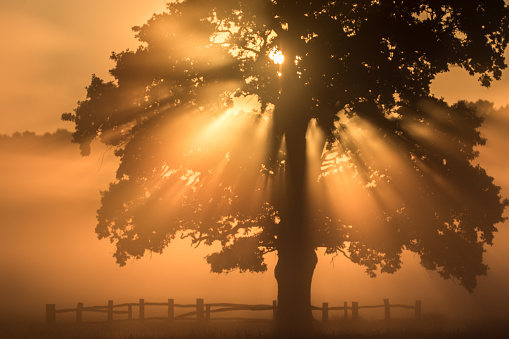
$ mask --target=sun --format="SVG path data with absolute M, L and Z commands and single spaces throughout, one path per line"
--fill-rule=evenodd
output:
M 280 52 L 277 48 L 273 48 L 270 52 L 269 54 L 269 58 L 276 64 L 282 64 L 284 61 L 284 56 L 281 51 Z

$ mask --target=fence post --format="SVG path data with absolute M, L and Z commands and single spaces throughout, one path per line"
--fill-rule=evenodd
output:
M 108 323 L 113 321 L 113 300 L 108 300 L 107 318 Z
M 144 299 L 139 299 L 139 318 L 140 322 L 143 322 L 145 317 L 145 303 Z
M 128 311 L 127 309 L 128 315 L 128 321 L 132 321 L 132 306 L 130 303 L 128 306 Z
M 81 323 L 82 321 L 83 303 L 82 302 L 78 302 L 77 304 L 76 315 L 76 321 L 77 323 Z
M 421 300 L 416 300 L 415 303 L 415 319 L 420 319 L 421 315 L 421 306 L 422 308 Z
M 359 309 L 358 302 L 352 302 L 352 319 L 353 321 L 357 321 L 358 319 L 358 311 Z
M 344 305 L 344 320 L 347 320 L 348 318 L 348 304 L 345 300 Z
M 198 322 L 203 322 L 204 318 L 204 299 L 202 299 L 198 298 L 197 300 L 196 298 L 196 310 L 197 318 Z
M 322 322 L 326 323 L 327 321 L 328 323 L 328 304 L 329 303 L 326 302 L 322 303 Z
M 277 300 L 273 300 L 272 306 L 273 308 L 273 320 L 277 320 Z
M 389 299 L 384 299 L 385 316 L 385 320 L 389 320 L 390 318 L 390 308 Z
M 46 304 L 46 324 L 49 325 L 55 325 L 56 321 L 56 305 L 54 304 Z
M 210 304 L 207 304 L 205 308 L 205 320 L 208 322 L 210 319 L 210 314 L 211 308 Z
M 174 322 L 174 299 L 168 299 L 168 321 L 172 322 L 173 320 Z

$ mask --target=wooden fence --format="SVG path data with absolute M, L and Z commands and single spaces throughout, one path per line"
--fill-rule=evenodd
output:
M 60 309 L 56 309 L 56 304 L 46 304 L 46 324 L 51 325 L 56 325 L 56 314 L 61 313 L 75 312 L 77 323 L 81 323 L 83 318 L 83 312 L 93 312 L 106 313 L 106 322 L 112 322 L 115 314 L 127 315 L 127 321 L 133 321 L 133 306 L 138 308 L 138 317 L 136 320 L 142 322 L 146 320 L 165 320 L 171 322 L 178 320 L 194 320 L 202 323 L 207 321 L 220 319 L 225 320 L 252 320 L 255 318 L 212 318 L 211 314 L 216 313 L 240 311 L 272 311 L 272 319 L 263 318 L 260 320 L 271 320 L 276 318 L 277 303 L 274 299 L 272 305 L 259 304 L 255 305 L 226 303 L 204 303 L 204 299 L 196 299 L 196 304 L 175 304 L 174 299 L 170 299 L 166 302 L 147 302 L 141 298 L 138 303 L 125 303 L 115 305 L 113 300 L 109 300 L 107 305 L 103 306 L 89 306 L 85 307 L 83 303 L 79 302 L 76 308 Z M 384 303 L 379 305 L 372 305 L 360 306 L 358 302 L 352 302 L 350 307 L 346 301 L 342 306 L 330 307 L 328 303 L 324 302 L 321 307 L 312 306 L 312 310 L 321 311 L 322 321 L 326 323 L 329 319 L 329 312 L 334 311 L 343 311 L 343 319 L 349 319 L 348 311 L 350 311 L 351 320 L 355 321 L 359 319 L 359 310 L 363 309 L 384 308 L 386 321 L 391 318 L 391 308 L 396 308 L 413 309 L 415 319 L 421 318 L 421 300 L 416 300 L 414 305 L 390 304 L 388 299 L 384 299 Z M 167 316 L 163 317 L 145 317 L 145 310 L 147 306 L 162 306 L 167 308 Z M 194 310 L 175 315 L 175 308 L 190 308 Z

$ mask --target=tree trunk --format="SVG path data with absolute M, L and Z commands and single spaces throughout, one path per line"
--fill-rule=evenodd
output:
M 277 235 L 277 244 L 278 262 L 275 269 L 275 275 L 278 285 L 278 301 L 277 324 L 278 328 L 286 333 L 290 332 L 301 333 L 312 328 L 313 319 L 311 309 L 311 284 L 313 274 L 317 261 L 313 239 L 313 234 L 308 215 L 306 140 L 306 133 L 309 121 L 309 114 L 306 110 L 306 103 L 298 85 L 298 79 L 294 79 L 288 84 L 291 75 L 287 73 L 279 103 L 275 112 L 275 128 L 285 137 L 287 153 L 284 180 L 285 178 L 283 203 L 280 207 L 281 221 Z
M 303 160 L 305 156 L 305 141 L 304 142 L 304 150 L 294 154 L 298 142 L 287 136 L 288 165 L 285 172 L 286 188 L 285 208 L 280 211 L 282 219 L 277 241 L 278 262 L 275 269 L 275 275 L 278 285 L 278 326 L 280 330 L 301 333 L 312 328 L 313 319 L 311 311 L 311 285 L 313 273 L 317 262 L 317 258 L 313 241 L 313 233 L 308 217 L 308 213 L 306 185 L 306 164 Z M 305 140 L 305 133 L 301 139 Z
M 287 332 L 297 332 L 308 331 L 312 329 L 313 321 L 311 306 L 311 285 L 313 273 L 317 262 L 317 257 L 314 248 L 303 244 L 299 246 L 299 244 L 288 239 L 287 244 L 278 246 L 278 262 L 275 269 L 275 274 L 278 285 L 278 298 L 277 323 L 278 329 Z

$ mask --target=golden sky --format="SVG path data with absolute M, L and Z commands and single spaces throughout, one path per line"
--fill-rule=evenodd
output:
M 112 51 L 119 51 L 137 46 L 131 27 L 142 24 L 154 13 L 166 9 L 164 0 L 127 1 L 105 0 L 0 0 L 0 40 L 2 44 L 0 58 L 0 134 L 9 134 L 16 131 L 29 130 L 39 132 L 53 131 L 58 127 L 70 128 L 69 124 L 60 123 L 60 113 L 72 111 L 78 100 L 84 99 L 85 89 L 94 73 L 102 77 L 108 76 L 108 71 L 114 64 L 108 59 Z
M 208 253 L 207 249 L 195 250 L 181 243 L 169 248 L 163 256 L 155 255 L 119 269 L 111 256 L 114 248 L 106 241 L 98 241 L 94 235 L 95 211 L 99 205 L 99 190 L 105 189 L 114 176 L 115 161 L 110 154 L 103 151 L 88 158 L 80 158 L 77 149 L 70 148 L 62 153 L 20 154 L 2 153 L 0 210 L 10 217 L 0 219 L 3 234 L 0 240 L 0 271 L 10 273 L 0 281 L 0 299 L 13 302 L 25 294 L 26 304 L 38 311 L 45 302 L 71 306 L 78 301 L 95 303 L 112 298 L 132 302 L 142 297 L 156 301 L 171 297 L 191 302 L 196 297 L 211 298 L 215 301 L 270 302 L 275 296 L 275 282 L 272 274 L 273 262 L 269 262 L 269 271 L 264 275 L 240 274 L 220 275 L 209 274 L 203 256 Z M 54 132 L 58 127 L 72 129 L 72 124 L 60 122 L 60 113 L 72 111 L 77 101 L 83 99 L 92 73 L 105 78 L 113 64 L 109 59 L 111 52 L 137 47 L 130 27 L 144 23 L 152 14 L 165 8 L 163 0 L 0 0 L 0 134 L 11 134 L 17 131 Z M 497 300 L 508 301 L 509 270 L 501 259 L 509 255 L 507 247 L 500 246 L 509 239 L 509 232 L 502 229 L 495 239 L 495 246 L 488 251 L 487 258 L 491 267 L 488 278 L 481 279 L 478 290 L 472 296 L 452 281 L 447 282 L 417 266 L 417 257 L 405 256 L 405 267 L 398 273 L 373 280 L 366 277 L 362 269 L 339 258 L 331 266 L 329 257 L 320 256 L 313 287 L 314 305 L 326 301 L 335 306 L 354 300 L 364 303 L 378 303 L 384 298 L 390 298 L 399 303 L 412 303 L 415 298 L 425 299 L 424 307 L 435 304 L 446 309 L 474 309 L 479 302 L 486 309 Z M 504 79 L 488 89 L 481 88 L 476 81 L 460 70 L 453 70 L 450 74 L 439 76 L 432 88 L 435 94 L 449 101 L 486 99 L 495 102 L 496 107 L 509 105 L 509 71 Z M 481 152 L 480 160 L 509 196 L 509 182 L 507 175 L 509 142 L 505 132 L 494 124 L 485 128 L 486 136 L 493 138 Z

